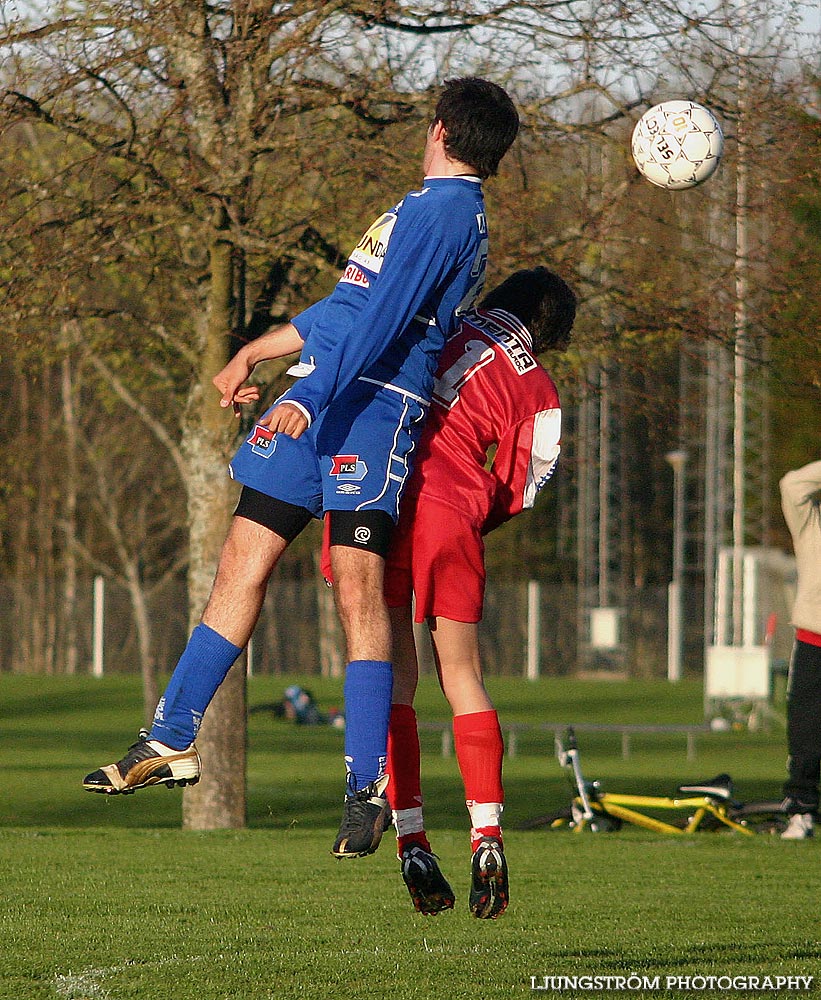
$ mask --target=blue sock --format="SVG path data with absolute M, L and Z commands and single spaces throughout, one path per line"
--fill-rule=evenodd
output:
M 195 740 L 203 715 L 227 673 L 242 650 L 203 623 L 196 626 L 156 709 L 150 736 L 176 750 L 185 749 Z
M 385 661 L 357 660 L 347 664 L 344 686 L 345 714 L 345 759 L 349 774 L 349 786 L 352 791 L 361 790 L 381 776 L 385 771 L 387 756 L 387 741 L 392 697 L 393 675 L 391 663 Z

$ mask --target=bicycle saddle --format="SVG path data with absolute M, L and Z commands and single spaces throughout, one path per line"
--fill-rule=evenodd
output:
M 677 792 L 690 795 L 700 795 L 728 801 L 732 798 L 733 788 L 732 780 L 729 774 L 722 773 L 704 782 L 678 786 Z

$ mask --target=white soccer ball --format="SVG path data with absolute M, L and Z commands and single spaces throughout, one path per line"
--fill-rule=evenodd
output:
M 671 190 L 687 189 L 702 183 L 714 173 L 721 159 L 724 140 L 720 125 L 711 112 L 702 105 L 686 100 L 673 100 L 658 104 L 647 111 L 637 122 L 632 135 L 631 149 L 633 158 L 641 174 L 654 185 Z

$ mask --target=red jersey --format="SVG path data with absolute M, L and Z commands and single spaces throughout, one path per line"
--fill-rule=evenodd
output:
M 420 496 L 459 508 L 487 532 L 534 503 L 536 495 L 554 472 L 560 450 L 561 412 L 557 391 L 551 377 L 533 355 L 531 335 L 518 319 L 506 311 L 496 309 L 472 313 L 463 319 L 459 332 L 448 342 L 441 357 L 429 413 L 407 492 L 409 497 Z

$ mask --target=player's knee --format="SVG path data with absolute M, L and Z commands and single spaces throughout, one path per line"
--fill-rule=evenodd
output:
M 371 553 L 354 553 L 347 553 L 338 562 L 334 562 L 334 596 L 339 613 L 343 621 L 368 616 L 375 610 L 387 612 L 384 604 L 382 562 L 381 558 Z
M 382 511 L 331 511 L 329 527 L 330 554 L 334 583 L 334 596 L 340 617 L 345 627 L 374 619 L 383 620 L 387 615 L 383 592 L 385 559 L 389 546 L 393 525 L 390 515 Z

